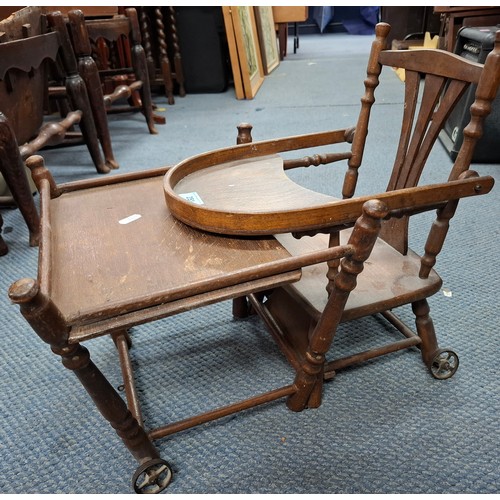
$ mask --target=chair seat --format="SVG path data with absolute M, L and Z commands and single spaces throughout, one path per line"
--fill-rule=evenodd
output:
M 364 265 L 363 272 L 357 277 L 357 285 L 350 295 L 341 320 L 345 321 L 387 310 L 431 296 L 440 289 L 442 281 L 438 274 L 432 269 L 427 279 L 419 279 L 420 257 L 410 249 L 407 255 L 403 255 L 379 238 L 370 256 Z M 314 320 L 318 320 L 326 305 L 327 297 L 326 287 L 328 282 L 326 275 L 328 270 L 327 264 L 323 263 L 304 268 L 302 279 L 298 282 L 286 287 L 287 291 Z M 288 234 L 275 236 L 292 255 L 296 255 L 328 247 L 328 236 L 321 234 L 315 236 L 297 239 Z M 341 231 L 341 244 L 347 241 L 350 230 Z
M 228 238 L 201 232 L 188 227 L 171 216 L 164 202 L 162 192 L 162 175 L 67 192 L 50 201 L 50 225 L 51 229 L 49 295 L 73 329 L 71 337 L 74 341 L 98 335 L 112 325 L 140 323 L 148 319 L 148 314 L 158 317 L 166 312 L 170 314 L 213 300 L 216 290 L 218 299 L 225 296 L 229 298 L 245 292 L 245 287 L 256 290 L 300 279 L 300 270 L 284 273 L 248 283 L 258 265 L 288 257 L 288 252 L 272 237 L 258 238 Z M 188 304 L 181 301 L 193 297 L 200 298 Z

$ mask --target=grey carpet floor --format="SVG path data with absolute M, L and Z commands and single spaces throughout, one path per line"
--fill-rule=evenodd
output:
M 461 365 L 455 376 L 445 382 L 433 379 L 422 364 L 418 350 L 404 351 L 342 371 L 325 387 L 322 407 L 294 414 L 280 401 L 186 431 L 156 442 L 162 456 L 172 464 L 175 476 L 168 493 L 499 493 L 500 424 L 498 305 L 499 186 L 490 195 L 462 201 L 436 268 L 451 294 L 438 293 L 429 301 L 440 344 L 458 351 Z M 0 259 L 0 493 L 131 493 L 130 478 L 137 465 L 106 422 L 101 418 L 75 378 L 36 336 L 7 297 L 8 286 L 18 278 L 36 275 L 37 249 L 28 247 L 27 231 L 18 210 L 3 210 L 5 237 L 11 252 Z M 168 107 L 165 97 L 156 94 L 157 112 L 168 117 L 156 136 L 150 136 L 140 114 L 110 117 L 113 146 L 121 169 L 108 175 L 173 164 L 193 154 L 234 144 L 238 122 L 252 122 L 254 140 L 350 126 L 357 116 L 371 37 L 333 34 L 301 36 L 299 52 L 290 54 L 265 81 L 254 100 L 236 101 L 232 88 L 221 94 L 190 94 Z M 132 329 L 133 356 L 146 424 L 152 426 L 193 415 L 290 382 L 293 375 L 258 318 L 233 320 L 230 303 L 221 303 Z M 383 72 L 359 183 L 360 194 L 384 190 L 396 143 L 404 87 L 391 70 Z M 377 318 L 366 318 L 342 326 L 333 348 L 337 355 L 395 338 L 395 332 Z M 45 160 L 58 183 L 97 176 L 84 146 L 44 151 Z M 88 342 L 94 361 L 116 387 L 121 384 L 116 352 L 109 337 Z M 290 174 L 304 186 L 334 194 L 343 173 L 320 167 Z M 431 158 L 433 167 L 423 180 L 435 182 L 446 176 L 451 160 L 439 143 Z M 426 215 L 417 217 L 410 233 L 411 244 L 419 251 L 424 243 L 423 229 L 431 219 Z M 475 165 L 481 173 L 498 177 L 500 165 Z M 403 308 L 401 315 L 411 322 L 411 311 Z

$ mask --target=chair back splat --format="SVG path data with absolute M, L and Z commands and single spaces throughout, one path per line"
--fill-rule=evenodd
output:
M 460 58 L 454 54 L 442 51 L 434 51 L 430 64 L 428 50 L 382 51 L 379 58 L 382 65 L 405 68 L 405 91 L 404 108 L 400 138 L 394 166 L 387 190 L 392 190 L 415 187 L 418 183 L 430 153 L 451 112 L 469 86 L 480 83 L 483 65 Z M 491 107 L 491 101 L 481 93 L 492 94 L 491 86 L 498 86 L 489 77 L 487 82 L 483 77 L 481 86 L 476 94 L 472 120 L 466 135 L 469 139 L 464 142 L 460 156 L 451 170 L 449 180 L 457 179 L 461 173 L 468 169 L 478 137 L 478 130 L 485 114 Z M 403 253 L 408 251 L 408 216 L 398 219 L 393 219 L 385 223 L 380 236 Z M 487 62 L 488 66 L 495 64 L 493 57 Z M 487 69 L 486 74 L 494 74 L 494 70 Z

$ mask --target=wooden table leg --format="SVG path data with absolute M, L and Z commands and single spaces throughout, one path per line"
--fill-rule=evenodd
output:
M 61 356 L 63 365 L 74 372 L 100 412 L 115 430 L 126 446 L 139 463 L 155 458 L 159 458 L 159 454 L 144 430 L 130 412 L 122 398 L 91 360 L 87 349 L 79 344 L 61 347 L 52 347 L 53 352 Z

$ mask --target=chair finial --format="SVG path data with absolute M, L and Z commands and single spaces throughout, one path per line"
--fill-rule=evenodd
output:
M 251 131 L 253 127 L 250 123 L 242 122 L 244 123 L 240 123 L 237 127 L 238 131 L 237 140 L 237 144 L 244 144 L 252 142 L 252 140 Z
M 387 23 L 383 22 L 379 22 L 375 27 L 375 33 L 376 37 L 381 37 L 386 38 L 391 30 L 391 26 Z
M 25 161 L 26 167 L 30 170 L 32 178 L 39 191 L 41 190 L 42 182 L 44 179 L 49 182 L 51 198 L 59 197 L 60 191 L 55 182 L 49 170 L 45 166 L 43 157 L 39 155 L 30 155 Z

